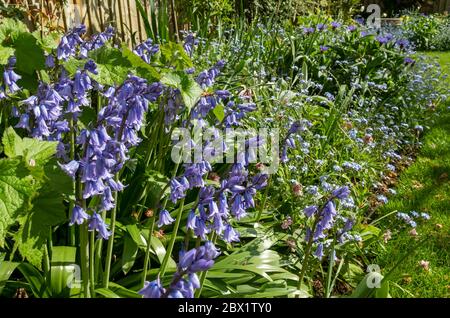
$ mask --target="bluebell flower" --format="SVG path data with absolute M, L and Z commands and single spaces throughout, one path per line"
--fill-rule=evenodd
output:
M 66 164 L 59 164 L 62 170 L 73 179 L 75 179 L 76 172 L 78 171 L 79 166 L 79 162 L 75 160 L 73 160 Z
M 222 237 L 224 241 L 229 243 L 234 242 L 238 242 L 240 241 L 239 237 L 239 233 L 235 231 L 233 227 L 229 224 L 228 223 L 225 227 L 224 232 Z
M 162 286 L 159 278 L 154 281 L 150 282 L 146 281 L 143 288 L 137 292 L 141 295 L 145 298 L 161 298 L 161 296 L 165 293 L 165 289 Z
M 81 225 L 85 220 L 89 219 L 89 215 L 85 212 L 83 208 L 78 205 L 75 205 L 72 211 L 72 212 L 69 224 L 70 225 L 76 224 Z
M 94 212 L 92 216 L 90 217 L 88 226 L 88 230 L 90 231 L 94 231 L 94 230 L 98 232 L 98 238 L 108 239 L 111 234 L 107 229 L 107 227 L 100 215 L 99 213 Z
M 314 214 L 317 213 L 318 209 L 319 208 L 315 205 L 311 205 L 311 206 L 306 207 L 304 210 L 305 215 L 309 218 L 310 217 Z
M 20 78 L 21 80 L 21 76 L 15 73 L 14 70 L 14 66 L 16 62 L 16 58 L 13 56 L 8 59 L 8 63 L 5 68 L 3 75 L 3 82 L 6 89 L 4 91 L 9 90 L 10 93 L 14 93 L 20 90 L 20 88 L 16 83 Z
M 323 245 L 324 244 L 320 243 L 317 246 L 317 248 L 314 254 L 320 261 L 322 259 L 324 255 L 323 250 Z
M 175 221 L 170 215 L 170 213 L 165 209 L 160 210 L 159 219 L 157 223 L 158 227 L 161 227 L 165 225 L 169 225 Z
M 347 186 L 343 186 L 333 191 L 332 194 L 335 197 L 340 200 L 347 198 L 350 194 L 350 190 Z

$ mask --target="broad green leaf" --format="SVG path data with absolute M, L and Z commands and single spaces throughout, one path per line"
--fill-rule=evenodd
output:
M 130 63 L 132 67 L 136 68 L 138 75 L 150 81 L 155 81 L 159 80 L 161 76 L 155 68 L 148 64 L 126 46 L 125 42 L 122 46 L 122 56 L 127 59 Z
M 166 253 L 166 249 L 162 243 L 158 238 L 153 236 L 151 240 L 151 250 L 157 257 L 160 263 L 162 262 Z M 176 268 L 176 264 L 174 260 L 170 256 L 168 263 L 168 268 Z
M 29 174 L 29 172 L 21 159 L 0 159 L 0 247 L 3 246 L 8 227 L 16 222 L 18 216 L 29 208 L 30 203 L 30 199 L 36 187 L 34 179 Z
M 31 202 L 32 206 L 29 213 L 19 218 L 19 222 L 21 226 L 19 230 L 15 235 L 15 248 L 17 248 L 23 257 L 30 261 L 30 263 L 40 268 L 42 257 L 42 248 L 46 241 L 51 227 L 67 221 L 66 208 L 63 202 L 64 196 L 72 191 L 72 181 L 61 169 L 54 164 L 54 159 L 50 163 L 45 166 L 43 170 L 46 181 L 38 191 L 38 193 Z
M 161 79 L 161 83 L 171 87 L 179 89 L 185 105 L 189 110 L 198 102 L 203 92 L 201 88 L 198 83 L 189 76 L 183 72 L 166 72 Z
M 36 139 L 30 138 L 20 138 L 16 133 L 13 128 L 10 127 L 5 130 L 3 137 L 4 151 L 7 156 L 11 158 L 22 156 L 25 160 L 30 166 L 41 165 L 45 164 L 56 152 L 57 142 L 47 141 L 41 141 Z
M 0 296 L 6 283 L 10 276 L 19 264 L 20 263 L 5 261 L 0 261 Z
M 71 287 L 75 287 L 74 280 L 77 277 L 74 277 L 74 271 L 76 271 L 76 247 L 62 246 L 53 246 L 52 250 L 51 271 L 51 284 L 52 296 L 61 297 L 65 297 L 69 296 L 71 292 L 70 289 Z
M 147 245 L 146 240 L 142 234 L 141 233 L 136 224 L 129 224 L 131 225 L 126 225 L 125 227 L 128 233 L 133 240 L 139 248 L 145 249 Z
M 122 265 L 122 270 L 125 275 L 130 271 L 133 266 L 135 262 L 138 250 L 138 246 L 134 240 L 129 236 L 125 234 L 124 241 L 123 245 L 124 244 L 121 261 Z
M 203 91 L 199 85 L 191 78 L 187 76 L 183 78 L 182 83 L 182 87 L 181 94 L 185 105 L 189 110 L 194 107 L 199 100 L 203 92 Z
M 29 74 L 33 74 L 37 70 L 41 70 L 45 68 L 45 58 L 43 49 L 38 45 L 37 40 L 34 36 L 28 33 L 23 33 L 16 39 L 14 43 L 15 51 L 15 55 L 17 59 L 16 67 L 18 71 Z

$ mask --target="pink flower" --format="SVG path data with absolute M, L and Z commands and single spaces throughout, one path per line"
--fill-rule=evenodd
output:
M 421 260 L 419 263 L 419 264 L 425 271 L 429 271 L 430 270 L 429 267 L 429 261 Z

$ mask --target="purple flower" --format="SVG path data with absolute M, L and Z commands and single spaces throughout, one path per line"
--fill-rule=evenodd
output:
M 3 75 L 3 81 L 6 88 L 10 93 L 14 93 L 20 90 L 19 86 L 16 83 L 20 78 L 21 80 L 21 76 L 15 73 L 13 69 L 16 62 L 16 61 L 15 57 L 10 57 L 7 65 L 5 68 Z
M 185 36 L 184 40 L 183 47 L 187 54 L 188 53 L 191 57 L 194 50 L 195 46 L 197 46 L 199 42 L 198 39 L 196 39 L 193 33 L 189 33 Z
M 334 21 L 332 22 L 331 23 L 331 27 L 334 29 L 336 29 L 340 27 L 341 25 L 341 23 Z
M 98 232 L 98 238 L 108 239 L 111 234 L 107 229 L 107 227 L 100 215 L 100 214 L 96 213 L 95 211 L 89 220 L 88 229 L 90 231 L 94 231 L 94 230 Z
M 71 218 L 69 224 L 70 225 L 76 224 L 81 225 L 85 220 L 89 219 L 89 215 L 84 211 L 84 209 L 77 205 L 75 205 L 72 211 Z
M 191 229 L 192 230 L 196 228 L 196 218 L 197 218 L 194 210 L 191 210 L 188 216 L 187 223 L 187 229 Z
M 75 55 L 77 47 L 84 41 L 80 37 L 86 32 L 86 28 L 84 25 L 80 25 L 75 27 L 66 34 L 62 38 L 57 48 L 57 55 L 58 59 L 66 60 L 70 57 Z
M 343 187 L 337 189 L 332 192 L 332 195 L 337 198 L 337 199 L 342 200 L 348 197 L 350 193 L 350 191 L 348 187 L 347 186 L 343 186 Z
M 45 64 L 47 68 L 51 68 L 55 67 L 55 60 L 53 55 L 52 54 L 48 54 L 46 57 Z
M 321 260 L 322 259 L 324 255 L 323 250 L 323 244 L 321 243 L 319 243 L 316 250 L 314 254 L 317 258 Z
M 320 46 L 320 51 L 323 52 L 325 52 L 329 50 L 329 47 L 325 46 L 320 45 L 322 46 Z
M 66 164 L 59 164 L 62 170 L 73 179 L 75 179 L 76 172 L 78 171 L 79 166 L 79 162 L 75 160 L 73 160 Z
M 408 65 L 413 65 L 415 64 L 415 60 L 409 57 L 405 57 L 407 58 L 404 58 L 404 63 Z
M 311 206 L 306 207 L 304 210 L 305 215 L 309 218 L 310 217 L 314 214 L 317 213 L 318 209 L 319 208 L 315 205 L 311 205 Z
M 162 286 L 159 277 L 154 281 L 150 282 L 146 281 L 143 288 L 137 292 L 141 295 L 145 298 L 161 298 L 161 296 L 165 293 L 165 289 Z
M 153 40 L 149 38 L 144 42 L 136 46 L 136 47 L 133 52 L 140 57 L 147 63 L 150 64 L 151 62 L 151 57 L 156 54 L 159 50 L 159 45 L 157 44 L 153 44 Z
M 228 243 L 234 242 L 238 242 L 240 241 L 239 237 L 239 233 L 235 231 L 233 227 L 229 224 L 228 223 L 225 227 L 225 229 L 222 237 L 224 238 L 222 239 Z
M 175 221 L 170 215 L 168 211 L 166 209 L 162 209 L 160 212 L 159 216 L 159 220 L 158 220 L 157 224 L 159 228 L 163 226 L 164 225 L 169 225 Z
M 318 31 L 322 31 L 327 29 L 327 25 L 322 23 L 318 23 L 320 24 L 317 24 L 316 28 Z

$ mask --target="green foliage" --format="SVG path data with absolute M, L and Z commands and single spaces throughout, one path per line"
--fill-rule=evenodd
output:
M 402 18 L 403 22 L 401 27 L 405 37 L 409 39 L 414 46 L 419 50 L 446 50 L 450 49 L 450 39 L 449 35 L 450 25 L 450 18 L 448 17 L 437 15 L 423 15 L 417 12 L 409 12 Z
M 62 223 L 66 220 L 65 207 L 63 203 L 66 194 L 71 193 L 71 180 L 57 165 L 53 156 L 56 152 L 57 142 L 40 141 L 36 139 L 26 138 L 20 138 L 11 127 L 5 131 L 3 138 L 4 152 L 9 158 L 0 160 L 0 164 L 4 166 L 2 170 L 4 178 L 2 194 L 2 199 L 4 209 L 1 213 L 2 217 L 2 230 L 0 238 L 3 245 L 7 228 L 18 221 L 20 225 L 19 230 L 14 234 L 15 240 L 15 249 L 18 249 L 22 256 L 27 259 L 35 266 L 40 268 L 43 255 L 42 249 L 52 226 Z

